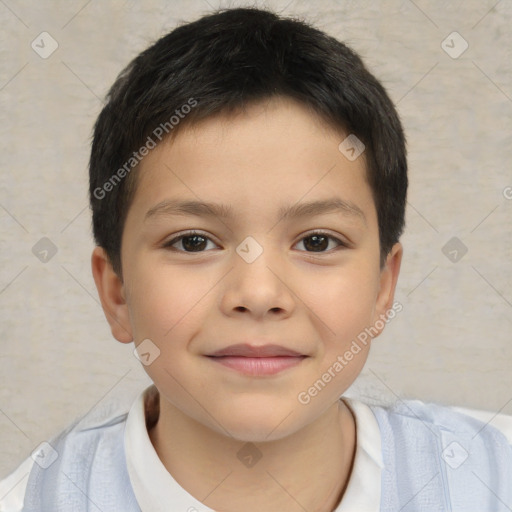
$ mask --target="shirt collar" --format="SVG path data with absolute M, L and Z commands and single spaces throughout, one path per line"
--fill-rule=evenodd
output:
M 190 510 L 196 512 L 215 512 L 195 498 L 179 485 L 162 463 L 151 442 L 148 432 L 146 422 L 150 422 L 151 408 L 158 397 L 158 389 L 152 384 L 140 394 L 131 407 L 127 419 L 124 441 L 128 471 L 134 492 L 142 512 L 168 512 L 170 504 L 175 510 Z M 354 463 L 350 478 L 342 500 L 334 512 L 378 512 L 380 507 L 382 457 L 380 431 L 376 419 L 368 405 L 353 399 L 342 398 L 353 413 L 356 420 L 356 436 L 357 442 Z

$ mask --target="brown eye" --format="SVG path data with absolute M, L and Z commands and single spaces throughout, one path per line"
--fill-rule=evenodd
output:
M 345 247 L 347 245 L 338 239 L 326 233 L 321 232 L 317 232 L 309 235 L 303 238 L 299 243 L 303 243 L 305 248 L 306 248 L 307 252 L 329 252 L 325 250 L 329 247 L 330 241 L 335 241 L 337 245 L 333 248 L 335 249 L 340 246 Z
M 181 235 L 165 243 L 163 247 L 182 252 L 204 252 L 208 242 L 211 239 L 200 233 L 193 232 Z M 179 244 L 177 249 L 172 246 Z
M 181 238 L 182 246 L 188 251 L 200 251 L 204 249 L 206 245 L 205 241 L 205 237 L 198 235 L 192 235 L 186 236 Z

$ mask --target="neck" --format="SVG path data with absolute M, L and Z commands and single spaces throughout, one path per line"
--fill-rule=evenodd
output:
M 270 512 L 286 510 L 292 512 L 332 512 L 340 502 L 348 482 L 355 454 L 356 438 L 355 420 L 348 406 L 340 399 L 312 423 L 291 435 L 275 441 L 258 443 L 246 443 L 215 432 L 186 415 L 160 396 L 160 413 L 156 423 L 149 431 L 150 439 L 161 461 L 172 476 L 185 490 L 212 509 L 228 512 L 242 510 L 249 512 L 263 510 Z

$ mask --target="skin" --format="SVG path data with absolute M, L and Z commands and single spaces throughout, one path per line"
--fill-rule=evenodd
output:
M 392 305 L 403 251 L 400 242 L 393 246 L 382 269 L 379 264 L 379 241 L 376 209 L 366 177 L 364 155 L 350 162 L 337 148 L 345 136 L 291 99 L 276 98 L 251 106 L 236 115 L 220 115 L 183 128 L 173 139 L 157 146 L 141 163 L 138 187 L 124 227 L 121 254 L 123 281 L 115 274 L 103 249 L 97 246 L 92 255 L 92 268 L 99 295 L 114 338 L 123 343 L 151 340 L 161 352 L 145 369 L 160 392 L 160 417 L 149 435 L 161 461 L 179 484 L 207 506 L 220 511 L 332 511 L 341 500 L 349 478 L 355 452 L 356 432 L 354 416 L 340 396 L 358 376 L 368 356 L 370 342 L 306 405 L 296 398 L 323 375 L 364 329 L 373 325 Z M 277 343 L 308 356 L 297 366 L 271 376 L 248 376 L 214 362 L 205 355 L 242 341 L 255 344 Z M 236 214 L 232 219 L 157 214 L 144 219 L 148 211 L 163 200 L 172 198 L 209 201 L 230 205 Z M 286 219 L 278 217 L 278 207 L 334 197 L 348 201 L 362 210 L 364 217 L 337 212 Z M 254 262 L 248 264 L 235 250 L 248 235 L 254 238 L 264 251 Z M 202 233 L 200 252 L 193 252 L 190 239 L 173 242 L 173 249 L 164 245 L 191 228 Z M 258 449 L 263 457 L 250 469 L 237 458 L 237 452 L 249 442 L 245 449 Z M 315 230 L 326 231 L 330 237 L 317 251 L 309 238 Z

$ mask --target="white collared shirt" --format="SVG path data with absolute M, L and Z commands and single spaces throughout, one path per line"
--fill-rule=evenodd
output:
M 145 405 L 147 398 L 158 391 L 153 384 L 141 392 L 133 404 L 127 416 L 124 441 L 128 471 L 134 493 L 142 512 L 167 512 L 171 503 L 175 509 L 193 512 L 214 512 L 182 488 L 167 470 L 161 461 L 151 442 L 146 426 Z M 334 512 L 379 512 L 380 507 L 382 458 L 380 430 L 376 419 L 369 406 L 357 400 L 344 398 L 356 418 L 356 437 L 357 441 L 354 462 L 349 481 L 341 502 Z M 0 512 L 21 512 L 29 474 L 34 462 L 29 456 L 18 468 L 0 483 Z M 492 425 L 502 431 L 512 445 L 512 416 L 502 415 L 462 408 L 452 408 L 458 411 L 486 422 L 493 421 Z

